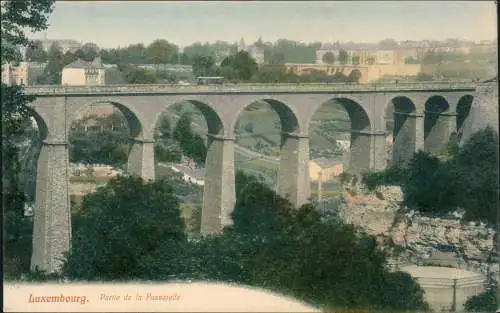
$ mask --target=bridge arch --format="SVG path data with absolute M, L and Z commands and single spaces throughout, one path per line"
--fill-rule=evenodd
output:
M 249 101 L 238 109 L 232 122 L 231 122 L 229 130 L 230 134 L 234 134 L 236 127 L 236 125 L 240 118 L 243 112 L 251 106 L 260 101 L 265 102 L 270 105 L 270 106 L 276 113 L 279 116 L 281 125 L 282 132 L 295 133 L 300 133 L 303 131 L 299 121 L 298 114 L 293 107 L 288 105 L 283 101 L 267 97 L 261 98 L 256 98 Z
M 237 140 L 245 140 L 247 145 L 243 144 L 238 145 L 239 158 L 247 161 L 238 164 L 245 164 L 245 170 L 249 170 L 252 174 L 256 172 L 265 173 L 265 177 L 272 187 L 276 186 L 278 193 L 289 200 L 293 205 L 300 206 L 308 196 L 308 192 L 297 193 L 297 184 L 303 184 L 308 177 L 304 175 L 304 166 L 307 166 L 308 158 L 307 138 L 301 138 L 303 130 L 300 125 L 299 118 L 295 109 L 284 101 L 268 97 L 256 98 L 252 97 L 239 108 L 231 124 L 230 133 L 238 135 Z M 252 118 L 243 127 L 241 123 L 245 117 L 249 118 L 253 111 L 257 114 L 256 118 Z M 307 159 L 304 164 L 301 159 Z M 247 136 L 242 139 L 241 136 Z M 259 151 L 251 151 L 257 149 Z
M 90 102 L 83 105 L 74 110 L 70 116 L 67 126 L 70 128 L 72 123 L 82 116 L 80 115 L 93 106 L 107 104 L 111 105 L 116 108 L 122 113 L 126 120 L 130 131 L 130 138 L 140 138 L 147 137 L 144 132 L 144 123 L 140 113 L 136 111 L 133 107 L 120 100 L 105 100 L 101 100 Z
M 442 96 L 438 95 L 430 96 L 425 103 L 424 132 L 424 151 L 433 154 L 444 150 L 449 140 L 452 133 L 455 129 L 452 124 L 451 121 L 456 119 L 453 112 L 450 116 L 450 106 L 447 100 Z
M 223 135 L 225 129 L 223 121 L 220 117 L 218 113 L 210 104 L 205 101 L 201 101 L 197 99 L 184 99 L 182 100 L 176 101 L 168 104 L 162 109 L 158 111 L 153 120 L 152 124 L 156 126 L 159 122 L 163 114 L 171 107 L 180 104 L 184 102 L 188 103 L 192 105 L 201 112 L 207 125 L 207 129 L 209 134 L 214 135 Z
M 402 162 L 411 158 L 417 149 L 417 122 L 418 118 L 416 107 L 413 100 L 406 96 L 398 95 L 390 100 L 390 102 L 387 108 L 386 116 L 389 115 L 392 120 L 392 129 L 387 129 L 392 136 L 392 141 L 390 144 L 392 151 L 391 165 Z
M 374 141 L 372 129 L 372 121 L 367 110 L 359 101 L 348 97 L 340 97 L 338 98 L 331 98 L 321 103 L 309 117 L 306 123 L 311 129 L 312 120 L 320 111 L 327 107 L 331 107 L 336 105 L 341 107 L 348 117 L 348 125 L 345 125 L 347 129 L 341 129 L 336 131 L 350 133 L 344 139 L 349 140 L 349 147 L 346 152 L 348 154 L 344 157 L 350 161 L 344 163 L 345 167 L 343 171 L 360 172 L 373 168 L 372 139 Z M 332 128 L 335 124 L 339 123 L 332 122 Z
M 202 118 L 206 124 L 206 141 L 202 140 L 198 141 L 199 137 L 192 138 L 193 144 L 200 145 L 204 145 L 204 157 L 201 161 L 197 152 L 201 152 L 197 148 L 191 157 L 195 160 L 197 164 L 204 163 L 203 196 L 203 201 L 201 221 L 201 233 L 217 233 L 221 230 L 223 226 L 230 224 L 230 214 L 233 210 L 235 201 L 233 159 L 234 161 L 233 145 L 232 138 L 226 138 L 224 123 L 215 109 L 205 101 L 201 101 L 197 99 L 183 99 L 179 98 L 165 106 L 154 116 L 153 123 L 154 129 L 160 125 L 162 118 L 167 118 L 171 114 L 178 114 L 179 120 L 183 114 L 187 114 L 191 115 L 193 107 L 202 115 Z M 188 103 L 190 108 L 176 112 L 168 112 L 169 110 L 183 105 Z M 184 167 L 184 165 L 180 165 L 183 171 L 192 171 L 193 168 Z M 197 125 L 205 130 L 205 125 Z M 191 125 L 196 121 L 191 120 Z M 183 151 L 184 156 L 187 151 Z

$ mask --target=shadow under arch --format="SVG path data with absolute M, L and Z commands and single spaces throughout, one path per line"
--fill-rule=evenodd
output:
M 245 109 L 259 102 L 264 102 L 268 104 L 277 114 L 280 119 L 281 127 L 281 131 L 287 133 L 301 133 L 302 131 L 300 124 L 297 117 L 297 112 L 293 108 L 282 102 L 278 100 L 270 98 L 264 98 L 260 99 L 256 99 L 248 103 L 240 108 L 236 114 L 236 118 L 235 118 L 230 126 L 229 132 L 234 135 L 236 129 L 236 125 Z
M 390 111 L 385 113 L 388 114 L 392 117 L 392 129 L 389 131 L 392 136 L 392 157 L 390 163 L 393 164 L 399 163 L 411 159 L 416 149 L 417 131 L 416 119 L 414 115 L 416 111 L 416 107 L 412 100 L 404 96 L 398 96 L 390 100 L 390 105 L 387 106 Z
M 221 119 L 215 110 L 209 105 L 203 102 L 196 100 L 184 100 L 190 103 L 194 106 L 201 112 L 204 117 L 207 124 L 208 134 L 215 135 L 224 135 L 224 127 L 223 123 Z
M 464 96 L 460 98 L 457 104 L 456 113 L 457 114 L 456 119 L 456 129 L 458 137 L 460 138 L 463 131 L 463 126 L 465 121 L 469 115 L 471 110 L 473 100 L 473 96 L 471 95 L 464 95 Z
M 47 123 L 45 121 L 32 107 L 27 107 L 29 116 L 36 120 L 37 136 L 32 138 L 30 146 L 24 155 L 23 166 L 23 176 L 24 192 L 27 201 L 32 203 L 35 201 L 36 193 L 36 183 L 38 167 L 38 160 L 40 155 L 43 142 L 48 138 L 49 134 Z
M 449 112 L 450 105 L 445 98 L 438 95 L 433 95 L 425 103 L 424 132 L 424 151 L 430 153 L 436 153 L 442 151 L 446 146 L 450 138 L 451 132 L 455 130 L 456 127 L 450 128 L 450 116 L 444 115 Z
M 347 98 L 332 98 L 318 106 L 317 110 L 312 114 L 306 124 L 310 125 L 313 118 L 322 107 L 330 105 L 339 105 L 348 113 L 350 124 L 350 136 L 349 160 L 348 171 L 360 172 L 371 169 L 371 137 L 370 132 L 372 128 L 372 123 L 366 111 L 357 101 Z

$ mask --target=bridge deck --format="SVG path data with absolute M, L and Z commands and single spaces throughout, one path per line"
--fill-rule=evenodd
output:
M 74 95 L 103 95 L 126 94 L 202 94 L 213 93 L 220 94 L 243 93 L 358 93 L 391 92 L 411 91 L 415 92 L 422 91 L 455 91 L 459 90 L 470 91 L 474 91 L 478 84 L 471 82 L 436 82 L 430 83 L 369 84 L 263 84 L 205 85 L 191 85 L 187 86 L 175 85 L 111 85 L 89 86 L 33 86 L 25 88 L 27 94 L 41 96 Z

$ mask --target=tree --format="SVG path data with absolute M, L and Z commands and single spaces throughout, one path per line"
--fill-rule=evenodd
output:
M 157 39 L 150 44 L 147 48 L 146 51 L 149 62 L 156 65 L 161 64 L 176 64 L 178 61 L 178 47 L 171 43 L 166 40 L 161 39 Z
M 64 64 L 64 56 L 60 47 L 54 42 L 50 47 L 48 51 L 48 62 L 44 70 L 43 77 L 41 77 L 44 83 L 57 85 L 61 84 L 62 72 L 63 68 L 68 64 Z
M 360 61 L 360 57 L 356 55 L 352 57 L 352 64 L 355 65 L 359 65 Z
M 177 123 L 175 128 L 173 132 L 173 138 L 180 143 L 191 141 L 193 135 L 191 125 L 191 118 L 189 114 L 187 113 L 183 113 Z
M 333 64 L 335 61 L 335 56 L 332 51 L 331 53 L 330 51 L 324 54 L 322 58 L 323 62 L 329 64 Z
M 124 75 L 126 82 L 130 84 L 154 84 L 157 80 L 156 76 L 153 71 L 145 69 L 139 68 L 134 67 L 129 65 L 119 65 L 119 69 Z
M 151 258 L 157 249 L 165 245 L 169 246 L 171 251 L 175 252 L 178 247 L 186 244 L 186 239 L 184 225 L 179 212 L 179 204 L 172 185 L 167 181 L 144 182 L 141 178 L 129 177 L 119 177 L 112 180 L 104 187 L 89 195 L 84 198 L 80 216 L 76 216 L 74 222 L 72 246 L 66 263 L 63 272 L 72 278 L 85 280 L 130 279 L 141 275 L 141 269 Z M 168 259 L 160 261 L 168 263 Z
M 19 177 L 22 171 L 20 162 L 22 158 L 17 142 L 27 138 L 23 134 L 26 125 L 30 125 L 30 110 L 27 105 L 35 99 L 31 96 L 26 96 L 20 86 L 8 86 L 2 83 L 1 87 L 2 123 L 3 128 L 2 135 L 2 193 L 4 223 L 3 234 L 4 259 L 7 264 L 9 260 L 15 260 L 22 265 L 13 272 L 11 268 L 5 267 L 5 275 L 18 276 L 21 272 L 29 270 L 29 256 L 24 256 L 16 251 L 29 251 L 30 244 L 20 242 L 21 232 L 21 224 L 25 223 L 24 214 L 24 195 Z M 48 17 L 54 6 L 54 0 L 28 0 L 24 1 L 2 1 L 0 5 L 2 18 L 1 25 L 1 36 L 2 40 L 1 51 L 1 64 L 17 62 L 21 60 L 17 47 L 22 46 L 28 46 L 32 43 L 26 36 L 25 31 L 40 31 L 47 28 Z M 26 229 L 31 233 L 31 226 Z
M 399 47 L 399 44 L 393 39 L 384 39 L 379 42 L 379 46 L 383 49 L 385 49 L 390 50 L 395 49 Z
M 258 70 L 258 66 L 255 60 L 245 51 L 239 51 L 236 55 L 230 56 L 224 59 L 221 63 L 221 70 L 225 68 L 232 68 L 237 74 L 236 79 L 246 81 L 250 80 L 254 74 L 256 74 Z
M 348 53 L 343 49 L 340 49 L 338 59 L 340 64 L 344 65 L 347 64 L 349 57 Z
M 95 59 L 98 55 L 99 57 L 99 47 L 94 43 L 85 43 L 81 48 L 82 51 L 84 55 L 83 59 L 87 61 L 91 61 Z
M 356 82 L 356 84 L 360 80 L 362 75 L 360 71 L 356 69 L 351 71 L 348 77 L 348 81 L 351 82 Z
M 207 77 L 214 76 L 216 72 L 215 63 L 215 59 L 211 56 L 196 56 L 193 61 L 193 76 L 198 77 L 202 76 Z
M 278 65 L 282 66 L 285 62 L 285 57 L 283 53 L 273 53 L 270 58 L 269 62 L 267 62 L 271 65 Z
M 16 46 L 29 46 L 32 42 L 25 36 L 25 31 L 33 31 L 31 32 L 42 31 L 48 27 L 48 16 L 53 11 L 55 0 L 31 0 L 21 1 L 7 0 L 1 2 L 2 19 L 1 24 L 2 49 L 1 53 L 2 65 L 5 62 L 20 61 L 20 56 L 16 51 Z
M 37 40 L 27 47 L 25 57 L 28 62 L 37 62 L 42 63 L 47 61 L 47 53 L 43 48 L 41 41 Z

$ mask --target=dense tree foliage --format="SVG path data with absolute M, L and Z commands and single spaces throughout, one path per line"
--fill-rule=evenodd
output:
M 216 72 L 215 59 L 211 56 L 195 56 L 193 60 L 192 69 L 193 67 L 193 76 L 196 77 L 208 77 L 215 76 Z
M 467 312 L 493 312 L 498 309 L 498 305 L 497 300 L 498 302 L 497 295 L 498 289 L 497 284 L 492 284 L 487 287 L 486 291 L 480 294 L 468 298 L 464 305 Z
M 19 61 L 21 56 L 16 47 L 23 46 L 27 47 L 33 44 L 26 36 L 26 31 L 42 31 L 48 27 L 48 18 L 54 7 L 54 0 L 33 0 L 19 1 L 7 0 L 1 2 L 1 13 L 2 17 L 1 26 L 1 35 L 2 45 L 1 53 L 2 65 L 6 62 Z
M 191 118 L 188 113 L 184 113 L 179 119 L 173 132 L 173 137 L 179 144 L 182 150 L 183 154 L 192 159 L 199 164 L 204 164 L 207 152 L 207 147 L 206 149 L 205 143 L 202 137 L 192 131 L 191 122 Z
M 345 64 L 347 63 L 349 59 L 349 55 L 348 54 L 344 49 L 340 49 L 338 59 L 340 63 L 341 64 Z
M 75 238 L 65 273 L 72 279 L 129 279 L 133 278 L 159 280 L 183 279 L 227 281 L 262 287 L 291 295 L 323 307 L 366 307 L 404 310 L 425 308 L 421 288 L 408 274 L 388 272 L 385 268 L 385 255 L 378 249 L 374 238 L 358 232 L 351 226 L 343 224 L 340 219 L 324 218 L 325 214 L 309 203 L 296 211 L 289 202 L 260 183 L 258 179 L 238 172 L 236 177 L 237 201 L 233 215 L 234 225 L 224 230 L 223 235 L 203 237 L 189 242 L 185 240 L 176 202 L 168 182 L 145 184 L 136 179 L 120 178 L 94 194 L 86 196 L 83 206 L 83 215 L 75 221 L 74 234 Z
M 47 53 L 43 48 L 42 42 L 38 40 L 35 40 L 31 46 L 27 47 L 25 57 L 27 61 L 32 62 L 38 62 L 42 63 L 47 61 Z
M 227 79 L 234 81 L 247 81 L 251 79 L 258 70 L 258 66 L 255 60 L 250 56 L 248 52 L 244 51 L 240 51 L 236 54 L 228 57 L 223 60 L 220 66 L 220 73 Z
M 476 133 L 460 148 L 450 145 L 445 157 L 441 156 L 432 156 L 422 152 L 417 152 L 407 165 L 392 166 L 383 172 L 365 174 L 365 182 L 369 188 L 374 188 L 378 185 L 396 184 L 402 186 L 404 193 L 404 204 L 411 208 L 427 214 L 436 215 L 443 215 L 451 212 L 459 208 L 465 209 L 464 221 L 481 221 L 492 225 L 496 224 L 498 201 L 498 135 L 496 131 L 489 127 Z
M 161 162 L 180 162 L 182 158 L 182 150 L 179 144 L 173 137 L 173 133 L 170 120 L 164 115 L 160 120 L 160 121 L 155 133 L 155 157 L 156 161 Z
M 332 52 L 328 52 L 323 55 L 322 60 L 323 62 L 329 64 L 333 64 L 335 61 L 335 56 Z
M 108 164 L 122 169 L 127 162 L 130 144 L 129 139 L 129 131 L 122 115 L 115 113 L 108 117 L 91 116 L 75 121 L 72 127 L 69 138 L 70 146 L 70 162 L 76 163 L 93 164 Z M 93 127 L 87 125 L 95 123 Z
M 1 88 L 2 122 L 2 202 L 4 222 L 3 233 L 3 248 L 5 265 L 3 274 L 15 277 L 29 268 L 29 258 L 24 257 L 29 250 L 30 244 L 22 240 L 21 236 L 31 232 L 31 223 L 24 216 L 24 201 L 23 182 L 20 181 L 20 174 L 23 170 L 21 161 L 23 157 L 20 146 L 23 142 L 32 139 L 25 134 L 26 127 L 31 124 L 30 117 L 30 110 L 27 105 L 35 99 L 31 96 L 26 96 L 20 86 L 7 86 L 2 81 Z M 48 17 L 54 7 L 54 0 L 28 0 L 24 1 L 1 1 L 1 63 L 15 63 L 21 60 L 21 55 L 18 48 L 23 46 L 28 47 L 34 44 L 26 36 L 26 31 L 40 31 L 47 28 Z M 8 264 L 18 264 L 12 268 Z
M 184 225 L 180 217 L 178 201 L 174 193 L 174 189 L 167 181 L 143 182 L 140 178 L 126 177 L 120 177 L 111 181 L 107 185 L 96 192 L 84 198 L 80 213 L 74 221 L 73 244 L 65 268 L 66 275 L 88 279 L 128 279 L 138 275 L 142 270 L 144 264 L 150 264 L 154 257 L 156 251 L 159 247 L 166 246 L 170 248 L 169 252 L 176 254 L 176 247 L 183 247 L 186 243 L 186 238 L 184 232 Z M 168 264 L 170 259 L 162 259 L 162 263 Z

